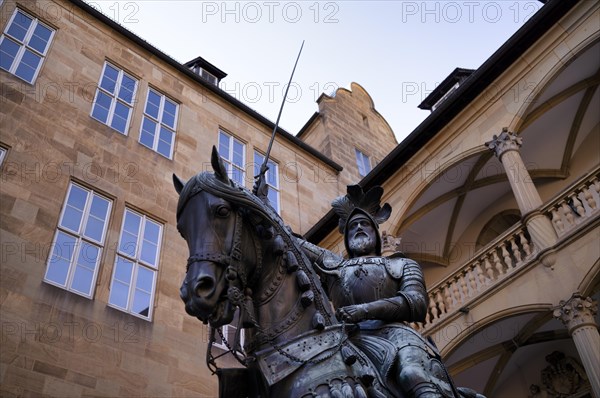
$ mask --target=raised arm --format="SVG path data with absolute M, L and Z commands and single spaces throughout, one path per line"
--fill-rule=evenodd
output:
M 343 260 L 342 257 L 328 250 L 308 242 L 298 236 L 296 241 L 304 253 L 314 266 L 315 271 L 318 273 L 327 292 L 329 292 L 329 288 L 332 284 L 333 280 L 339 278 L 339 268 Z

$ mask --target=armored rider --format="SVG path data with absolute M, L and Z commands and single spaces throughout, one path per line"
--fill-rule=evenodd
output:
M 344 235 L 344 242 L 349 259 L 344 259 L 328 250 L 303 242 L 304 250 L 314 263 L 320 275 L 324 286 L 340 318 L 349 323 L 358 324 L 359 331 L 352 336 L 352 342 L 368 356 L 378 370 L 383 382 L 393 396 L 432 397 L 478 396 L 474 391 L 467 389 L 455 389 L 452 384 L 435 348 L 406 322 L 423 322 L 428 308 L 428 297 L 421 268 L 418 263 L 405 257 L 399 252 L 385 257 L 381 256 L 382 244 L 378 229 L 380 224 L 388 219 L 391 213 L 390 204 L 379 205 L 384 190 L 380 187 L 374 187 L 366 193 L 357 185 L 348 186 L 348 194 L 338 198 L 331 204 L 339 217 L 339 229 Z

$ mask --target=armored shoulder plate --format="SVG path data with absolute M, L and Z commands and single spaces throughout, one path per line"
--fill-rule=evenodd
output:
M 385 263 L 386 269 L 389 274 L 393 278 L 397 280 L 401 279 L 404 273 L 404 269 L 406 264 L 410 263 L 414 263 L 414 261 L 404 257 L 400 256 L 393 255 L 387 258 Z
M 340 267 L 343 260 L 341 257 L 329 251 L 324 251 L 323 254 L 321 261 L 322 267 L 326 270 L 334 270 Z

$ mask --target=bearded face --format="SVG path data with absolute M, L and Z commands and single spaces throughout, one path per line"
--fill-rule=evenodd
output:
M 374 227 L 369 219 L 361 215 L 357 215 L 350 220 L 347 231 L 348 237 L 348 248 L 354 256 L 358 256 L 375 255 L 376 245 L 376 232 Z
M 361 235 L 356 237 L 349 240 L 349 248 L 355 256 L 361 256 L 366 255 L 373 251 L 375 247 L 375 240 L 368 236 Z

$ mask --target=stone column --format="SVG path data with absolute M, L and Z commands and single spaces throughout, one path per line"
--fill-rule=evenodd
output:
M 596 323 L 594 317 L 597 313 L 598 307 L 598 302 L 588 297 L 584 298 L 580 294 L 576 293 L 567 301 L 560 301 L 559 307 L 555 309 L 553 315 L 564 323 L 573 339 L 591 385 L 595 397 L 600 397 L 600 334 Z
M 498 135 L 494 135 L 492 140 L 484 144 L 495 153 L 503 165 L 512 190 L 524 219 L 524 220 L 533 242 L 539 251 L 543 250 L 553 245 L 557 240 L 557 235 L 553 227 L 550 219 L 542 214 L 540 210 L 542 201 L 521 157 L 519 149 L 522 144 L 522 137 L 517 136 L 515 133 L 509 132 L 507 128 L 503 128 L 502 132 Z

